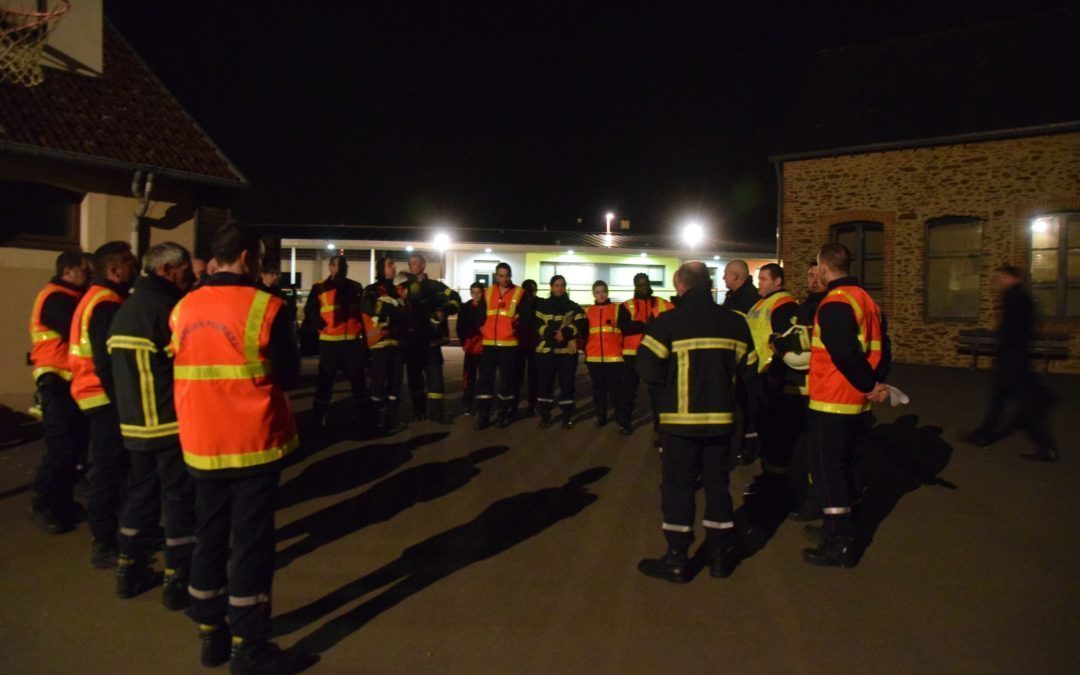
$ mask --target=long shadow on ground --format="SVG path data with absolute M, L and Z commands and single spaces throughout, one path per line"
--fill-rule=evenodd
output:
M 433 500 L 446 495 L 464 486 L 481 471 L 475 465 L 503 454 L 510 448 L 506 446 L 489 446 L 447 462 L 432 462 L 410 468 L 383 480 L 356 496 L 339 502 L 277 529 L 276 538 L 280 542 L 304 535 L 303 539 L 290 545 L 276 555 L 277 569 L 283 568 L 302 556 L 370 525 L 388 520 L 418 503 Z
M 493 503 L 471 521 L 434 536 L 405 550 L 399 558 L 305 606 L 274 619 L 274 634 L 280 635 L 296 631 L 359 598 L 383 588 L 381 593 L 321 626 L 298 642 L 296 647 L 309 652 L 322 653 L 379 615 L 440 580 L 467 566 L 492 557 L 540 533 L 560 521 L 574 516 L 599 498 L 586 487 L 611 471 L 609 467 L 597 466 L 570 477 L 564 485 L 518 494 Z
M 277 499 L 277 508 L 282 509 L 314 498 L 338 494 L 383 477 L 411 460 L 415 449 L 444 439 L 450 434 L 443 432 L 418 435 L 393 443 L 380 443 L 357 447 L 312 463 L 303 469 L 301 473 L 281 486 Z

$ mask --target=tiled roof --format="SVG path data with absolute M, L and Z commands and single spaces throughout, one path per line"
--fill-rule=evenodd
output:
M 85 162 L 99 159 L 110 165 L 163 170 L 158 172 L 182 179 L 240 185 L 246 184 L 246 180 L 184 110 L 180 104 L 133 51 L 109 22 L 104 21 L 104 73 L 97 78 L 52 69 L 46 69 L 44 82 L 34 87 L 0 83 L 0 152 L 20 152 Z
M 994 132 L 1064 126 L 1080 121 L 1080 98 L 1076 94 L 1076 83 L 1080 81 L 1080 10 L 1074 7 L 979 26 L 876 43 L 821 51 L 800 100 L 790 113 L 779 156 L 825 154 L 830 150 L 954 137 L 985 135 L 992 138 Z
M 256 226 L 265 234 L 289 239 L 336 240 L 350 240 L 406 243 L 432 241 L 437 230 L 431 228 L 301 224 L 264 224 Z M 463 228 L 452 230 L 451 237 L 455 243 L 538 246 L 560 246 L 586 248 L 605 248 L 605 237 L 603 233 L 499 228 Z M 661 234 L 636 234 L 612 233 L 612 248 L 643 250 L 682 250 L 686 248 L 677 235 Z M 720 251 L 775 256 L 775 248 L 763 244 L 708 238 L 695 248 L 701 251 Z

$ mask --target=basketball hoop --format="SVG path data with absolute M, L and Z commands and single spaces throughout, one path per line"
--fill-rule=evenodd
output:
M 43 79 L 41 64 L 41 55 L 50 32 L 55 28 L 57 23 L 70 9 L 69 0 L 58 0 L 52 8 L 34 11 L 0 10 L 0 81 L 31 87 L 41 83 Z

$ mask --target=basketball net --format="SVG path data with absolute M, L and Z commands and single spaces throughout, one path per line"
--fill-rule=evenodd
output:
M 44 79 L 41 64 L 41 56 L 49 34 L 55 27 L 57 23 L 70 9 L 69 0 L 59 0 L 52 8 L 39 11 L 0 10 L 0 81 L 31 87 L 41 83 Z

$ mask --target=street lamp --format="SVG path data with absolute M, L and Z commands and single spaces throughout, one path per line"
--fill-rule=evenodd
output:
M 446 267 L 446 251 L 450 246 L 451 242 L 449 234 L 445 232 L 437 232 L 433 239 L 433 244 L 440 254 L 441 277 L 445 279 L 448 278 L 445 267 Z
M 611 212 L 607 212 L 605 216 L 606 224 L 606 232 L 609 236 L 611 232 L 610 228 L 611 223 L 615 216 L 615 214 Z
M 692 252 L 704 239 L 705 232 L 703 227 L 698 221 L 689 221 L 684 227 L 682 233 L 683 240 L 690 248 Z

